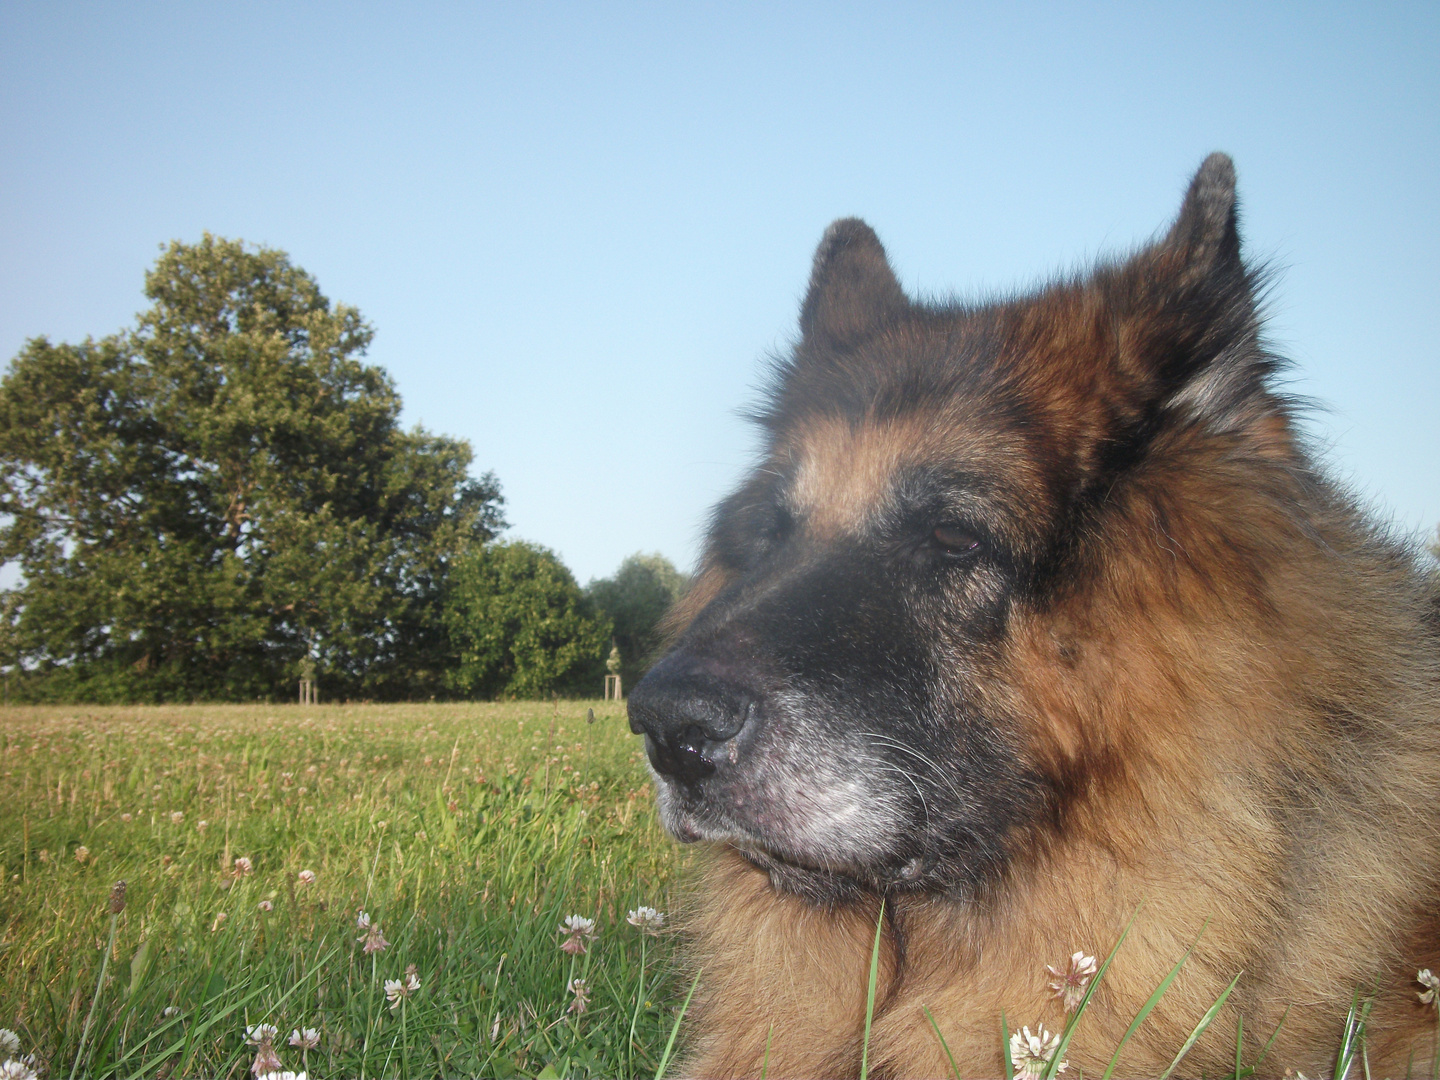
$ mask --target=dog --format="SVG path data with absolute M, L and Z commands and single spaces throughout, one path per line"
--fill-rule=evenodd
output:
M 817 250 L 793 352 L 780 361 L 756 418 L 764 437 L 760 462 L 713 513 L 696 584 L 673 614 L 674 642 L 629 697 L 630 727 L 644 738 L 663 824 L 677 840 L 709 845 L 688 913 L 691 970 L 699 971 L 685 1063 L 689 1076 L 856 1077 L 910 1077 L 965 1076 L 1038 1075 L 1083 990 L 1092 994 L 1063 1054 L 1071 1069 L 1100 1076 L 1147 998 L 1183 957 L 1179 976 L 1119 1053 L 1119 1075 L 1158 1075 L 1237 976 L 1218 1014 L 1184 1059 L 1181 1075 L 1230 1075 L 1239 1057 L 1260 1075 L 1332 1070 L 1352 1002 L 1369 1003 L 1364 1045 L 1374 1075 L 1430 1068 L 1437 1020 L 1416 973 L 1440 965 L 1440 590 L 1415 549 L 1371 521 L 1318 467 L 1277 380 L 1284 366 L 1262 337 L 1263 273 L 1242 258 L 1232 161 L 1216 153 L 1199 167 L 1172 227 L 1131 256 L 994 303 L 921 303 L 906 297 L 873 230 L 856 218 L 834 222 Z M 879 960 L 866 1037 L 871 955 Z M 1089 957 L 1114 957 L 1098 983 Z

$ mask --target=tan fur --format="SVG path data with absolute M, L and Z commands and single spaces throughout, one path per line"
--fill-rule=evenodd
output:
M 1352 990 L 1378 991 L 1370 1022 L 1371 1067 L 1403 1074 L 1409 1056 L 1428 1062 L 1435 1017 L 1415 1000 L 1415 970 L 1440 964 L 1440 940 L 1415 933 L 1432 925 L 1440 842 L 1414 811 L 1435 798 L 1440 747 L 1435 662 L 1415 633 L 1422 613 L 1396 606 L 1409 568 L 1368 562 L 1367 541 L 1342 520 L 1322 546 L 1299 534 L 1270 557 L 1263 596 L 1228 595 L 1230 551 L 1252 530 L 1294 530 L 1276 507 L 1241 501 L 1251 482 L 1228 486 L 1225 472 L 1251 465 L 1213 461 L 1202 493 L 1194 479 L 1158 473 L 1119 507 L 1130 549 L 1092 587 L 1047 618 L 1016 616 L 1011 655 L 993 674 L 997 692 L 1013 695 L 1038 722 L 1031 741 L 1041 763 L 1087 755 L 1114 763 L 1100 790 L 1078 793 L 1065 843 L 1036 848 L 1009 876 L 1002 904 L 988 911 L 939 899 L 901 898 L 884 945 L 885 970 L 871 1043 L 872 1076 L 939 1076 L 950 1069 L 923 1009 L 929 1007 L 965 1076 L 1000 1074 L 999 1022 L 1062 1027 L 1064 1012 L 1047 989 L 1046 963 L 1062 966 L 1072 951 L 1108 952 L 1132 916 L 1135 923 L 1073 1041 L 1067 1058 L 1091 1076 L 1101 1073 L 1138 1007 L 1193 942 L 1200 942 L 1183 973 L 1123 1054 L 1121 1075 L 1153 1075 L 1164 1069 L 1194 1024 L 1235 975 L 1244 972 L 1235 996 L 1187 1060 L 1186 1075 L 1233 1070 L 1235 1019 L 1243 1012 L 1250 1054 L 1286 1018 L 1261 1073 L 1324 1071 L 1333 1057 Z M 835 1076 L 856 1072 L 875 909 L 823 911 L 772 890 L 767 876 L 730 852 L 719 852 L 705 871 L 692 919 L 705 984 L 689 1076 L 756 1076 L 770 1036 L 769 1076 Z M 1287 838 L 1266 807 L 1279 772 L 1309 777 L 1322 795 L 1327 849 L 1314 851 L 1308 882 L 1286 883 L 1276 877 Z M 1298 700 L 1318 695 L 1387 722 L 1360 767 Z M 849 445 L 875 447 L 871 462 L 850 461 L 849 476 L 885 468 L 901 451 L 869 435 Z M 1190 521 L 1171 505 L 1200 499 L 1216 509 L 1213 519 Z M 904 939 L 903 975 L 894 981 L 896 939 Z

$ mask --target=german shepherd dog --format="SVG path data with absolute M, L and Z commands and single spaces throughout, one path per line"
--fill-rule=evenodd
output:
M 794 352 L 781 362 L 757 418 L 765 437 L 760 463 L 713 514 L 698 582 L 676 613 L 674 643 L 629 698 L 631 728 L 644 735 L 664 825 L 678 840 L 709 845 L 688 917 L 696 991 L 686 1067 L 690 1076 L 854 1077 L 919 1076 L 963 1075 L 1003 1075 L 1002 1027 L 1061 1030 L 1068 1006 L 1051 984 L 1075 951 L 1104 957 L 1130 927 L 1065 1050 L 1071 1070 L 1099 1076 L 1146 999 L 1194 943 L 1179 976 L 1120 1054 L 1119 1075 L 1158 1075 L 1235 977 L 1235 989 L 1181 1066 L 1181 1075 L 1304 1072 L 1333 1070 L 1351 1002 L 1370 1003 L 1364 1041 L 1373 1075 L 1429 1072 L 1437 1021 L 1416 972 L 1440 967 L 1440 606 L 1433 577 L 1412 549 L 1370 522 L 1313 463 L 1261 332 L 1258 271 L 1242 259 L 1232 161 L 1217 153 L 1203 162 L 1170 229 L 1131 257 L 996 303 L 917 303 L 905 295 L 873 230 L 857 219 L 833 223 L 817 251 Z M 864 1034 L 870 963 L 878 933 L 879 970 L 868 1043 Z

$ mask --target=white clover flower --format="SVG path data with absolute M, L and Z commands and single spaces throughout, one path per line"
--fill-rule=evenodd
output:
M 398 979 L 386 979 L 384 983 L 384 991 L 392 1010 L 398 1008 L 403 998 L 408 997 L 409 993 L 402 981 Z
M 181 1013 L 181 1009 L 177 1006 L 172 1005 L 163 1008 L 161 1014 L 162 1019 L 168 1019 L 177 1016 Z
M 371 923 L 364 935 L 356 940 L 363 943 L 362 953 L 366 955 L 382 952 L 391 945 L 383 936 L 381 926 L 377 923 Z
M 0 1028 L 0 1051 L 10 1056 L 18 1053 L 21 1043 L 17 1033 L 7 1028 Z
M 559 946 L 561 950 L 573 955 L 581 955 L 587 952 L 589 942 L 598 937 L 598 933 L 594 928 L 594 921 L 576 914 L 572 914 L 566 917 L 560 929 L 566 936 Z
M 1059 1046 L 1060 1038 L 1058 1034 L 1051 1034 L 1041 1025 L 1037 1025 L 1037 1032 L 1033 1035 L 1027 1027 L 1011 1035 L 1010 1046 L 1011 1061 L 1017 1080 L 1038 1080 L 1049 1066 Z M 1068 1062 L 1060 1061 L 1054 1070 L 1057 1075 L 1068 1068 Z
M 267 899 L 260 901 L 257 906 L 259 911 L 263 913 L 267 913 L 273 910 L 273 905 L 271 901 Z
M 1434 1004 L 1440 1010 L 1440 977 L 1433 975 L 1429 969 L 1422 969 L 1417 974 L 1417 981 L 1428 988 L 1417 995 L 1422 1004 Z
M 15 1059 L 8 1059 L 0 1063 L 0 1080 L 37 1080 L 37 1074 L 34 1068 L 26 1061 Z
M 404 982 L 407 991 L 412 994 L 418 991 L 421 987 L 421 983 L 418 977 L 418 969 L 416 964 L 408 964 L 405 970 Z
M 1049 987 L 1057 998 L 1062 999 L 1064 1009 L 1068 1012 L 1072 1012 L 1077 1008 L 1084 996 L 1087 986 L 1097 970 L 1096 958 L 1077 951 L 1071 956 L 1065 972 L 1048 965 L 1047 970 L 1056 980 L 1049 983 Z
M 197 832 L 204 833 L 208 827 L 208 821 L 202 819 L 196 823 L 196 828 Z
M 303 885 L 311 885 L 315 883 L 317 879 L 316 875 L 312 870 L 306 869 L 300 871 L 297 876 L 297 881 Z
M 246 1027 L 246 1034 L 245 1041 L 248 1045 L 257 1046 L 272 1042 L 279 1033 L 277 1026 L 262 1023 L 262 1024 Z
M 133 815 L 128 812 L 120 813 L 120 820 L 124 823 L 130 823 L 133 819 Z
M 320 1039 L 319 1029 L 309 1028 L 293 1030 L 289 1038 L 289 1045 L 304 1050 L 314 1049 L 318 1047 Z
M 627 922 L 639 928 L 645 933 L 656 934 L 664 926 L 665 914 L 652 907 L 641 906 L 627 914 Z
M 590 994 L 586 979 L 578 978 L 570 981 L 567 985 L 567 991 L 575 996 L 567 1011 L 573 1012 L 579 1015 L 587 1010 Z
M 297 1073 L 288 1070 L 284 1071 L 273 1071 L 257 1075 L 257 1080 L 308 1080 L 308 1074 L 304 1071 Z
M 182 823 L 184 819 L 184 812 L 176 810 L 170 814 L 170 819 L 172 823 L 177 825 Z
M 367 912 L 361 909 L 357 913 L 356 922 L 357 928 L 363 930 L 368 929 L 371 923 L 371 919 Z
M 87 846 L 81 845 L 75 849 L 74 856 L 77 863 L 84 865 L 90 860 L 90 852 Z
M 235 858 L 233 864 L 233 876 L 238 879 L 251 875 L 253 872 L 253 862 L 249 857 L 241 856 Z

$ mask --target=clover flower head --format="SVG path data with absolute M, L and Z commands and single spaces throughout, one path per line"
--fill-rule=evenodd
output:
M 390 1003 L 390 1008 L 393 1010 L 398 1008 L 403 1000 L 411 996 L 415 989 L 418 989 L 418 980 L 415 981 L 414 990 L 410 985 L 411 979 L 394 979 L 392 980 L 385 980 L 384 985 L 385 994 Z
M 363 930 L 368 929 L 371 924 L 370 916 L 361 908 L 357 913 L 356 922 L 357 928 Z
M 665 914 L 650 906 L 641 906 L 627 913 L 627 922 L 640 929 L 643 933 L 657 934 L 664 925 Z
M 184 819 L 184 812 L 176 810 L 170 813 L 170 819 L 172 823 L 177 825 L 182 823 Z
M 287 1070 L 283 1071 L 272 1071 L 257 1076 L 257 1080 L 308 1080 L 308 1074 L 304 1071 L 297 1073 Z
M 1087 986 L 1097 970 L 1096 957 L 1085 955 L 1083 951 L 1078 951 L 1072 954 L 1064 971 L 1048 965 L 1047 970 L 1055 979 L 1048 984 L 1055 997 L 1062 999 L 1064 1009 L 1068 1012 L 1073 1012 L 1083 1000 Z
M 362 953 L 366 955 L 382 952 L 391 945 L 383 936 L 381 926 L 377 923 L 373 923 L 368 926 L 366 933 L 356 941 L 363 942 Z
M 408 992 L 412 994 L 418 991 L 421 987 L 421 983 L 418 977 L 418 968 L 414 963 L 407 965 L 404 975 L 404 983 Z
M 588 987 L 586 978 L 577 978 L 571 980 L 567 985 L 567 992 L 571 993 L 574 997 L 567 1011 L 580 1015 L 587 1010 L 591 991 Z
M 20 1046 L 20 1039 L 17 1033 L 7 1028 L 0 1028 L 0 1051 L 10 1056 L 18 1053 Z
M 133 815 L 127 811 L 120 814 L 120 820 L 124 823 L 130 823 L 133 819 Z
M 208 821 L 203 819 L 197 822 L 196 827 L 197 832 L 204 833 L 208 827 Z
M 31 1063 L 27 1060 L 11 1058 L 0 1063 L 0 1080 L 37 1080 L 37 1074 Z
M 1428 969 L 1422 969 L 1417 974 L 1417 981 L 1428 988 L 1417 995 L 1422 1004 L 1434 1004 L 1440 1010 L 1440 976 L 1436 976 Z
M 1017 1080 L 1036 1080 L 1044 1074 L 1058 1050 L 1060 1039 L 1059 1034 L 1051 1034 L 1041 1025 L 1037 1025 L 1036 1033 L 1032 1034 L 1029 1028 L 1025 1027 L 1019 1032 L 1012 1034 L 1010 1042 L 1010 1056 Z M 1060 1061 L 1054 1070 L 1057 1075 L 1068 1068 L 1068 1062 Z
M 282 1063 L 272 1044 L 264 1043 L 257 1048 L 255 1060 L 251 1068 L 256 1077 L 276 1075 L 280 1071 Z
M 312 870 L 304 869 L 299 872 L 297 876 L 297 881 L 303 885 L 313 885 L 317 879 L 316 875 Z
M 83 866 L 89 861 L 91 853 L 87 846 L 81 845 L 74 850 L 74 858 L 77 863 Z
M 560 946 L 561 950 L 573 955 L 584 955 L 588 949 L 588 943 L 598 937 L 598 932 L 594 928 L 594 921 L 577 914 L 573 914 L 566 917 L 559 929 L 566 935 Z
M 181 1009 L 177 1006 L 171 1005 L 165 1007 L 161 1012 L 162 1019 L 167 1019 L 180 1015 Z
M 233 876 L 238 879 L 251 875 L 253 872 L 253 862 L 249 857 L 241 856 L 235 858 L 233 864 Z
M 267 899 L 260 901 L 257 906 L 259 911 L 263 913 L 267 913 L 273 910 L 273 905 L 271 901 Z
M 319 1045 L 320 1035 L 318 1029 L 310 1028 L 292 1030 L 289 1039 L 289 1045 L 304 1050 L 316 1049 Z
M 256 1047 L 256 1057 L 250 1069 L 256 1077 L 277 1072 L 282 1064 L 274 1048 L 273 1042 L 278 1033 L 278 1028 L 270 1023 L 246 1027 L 246 1044 Z

